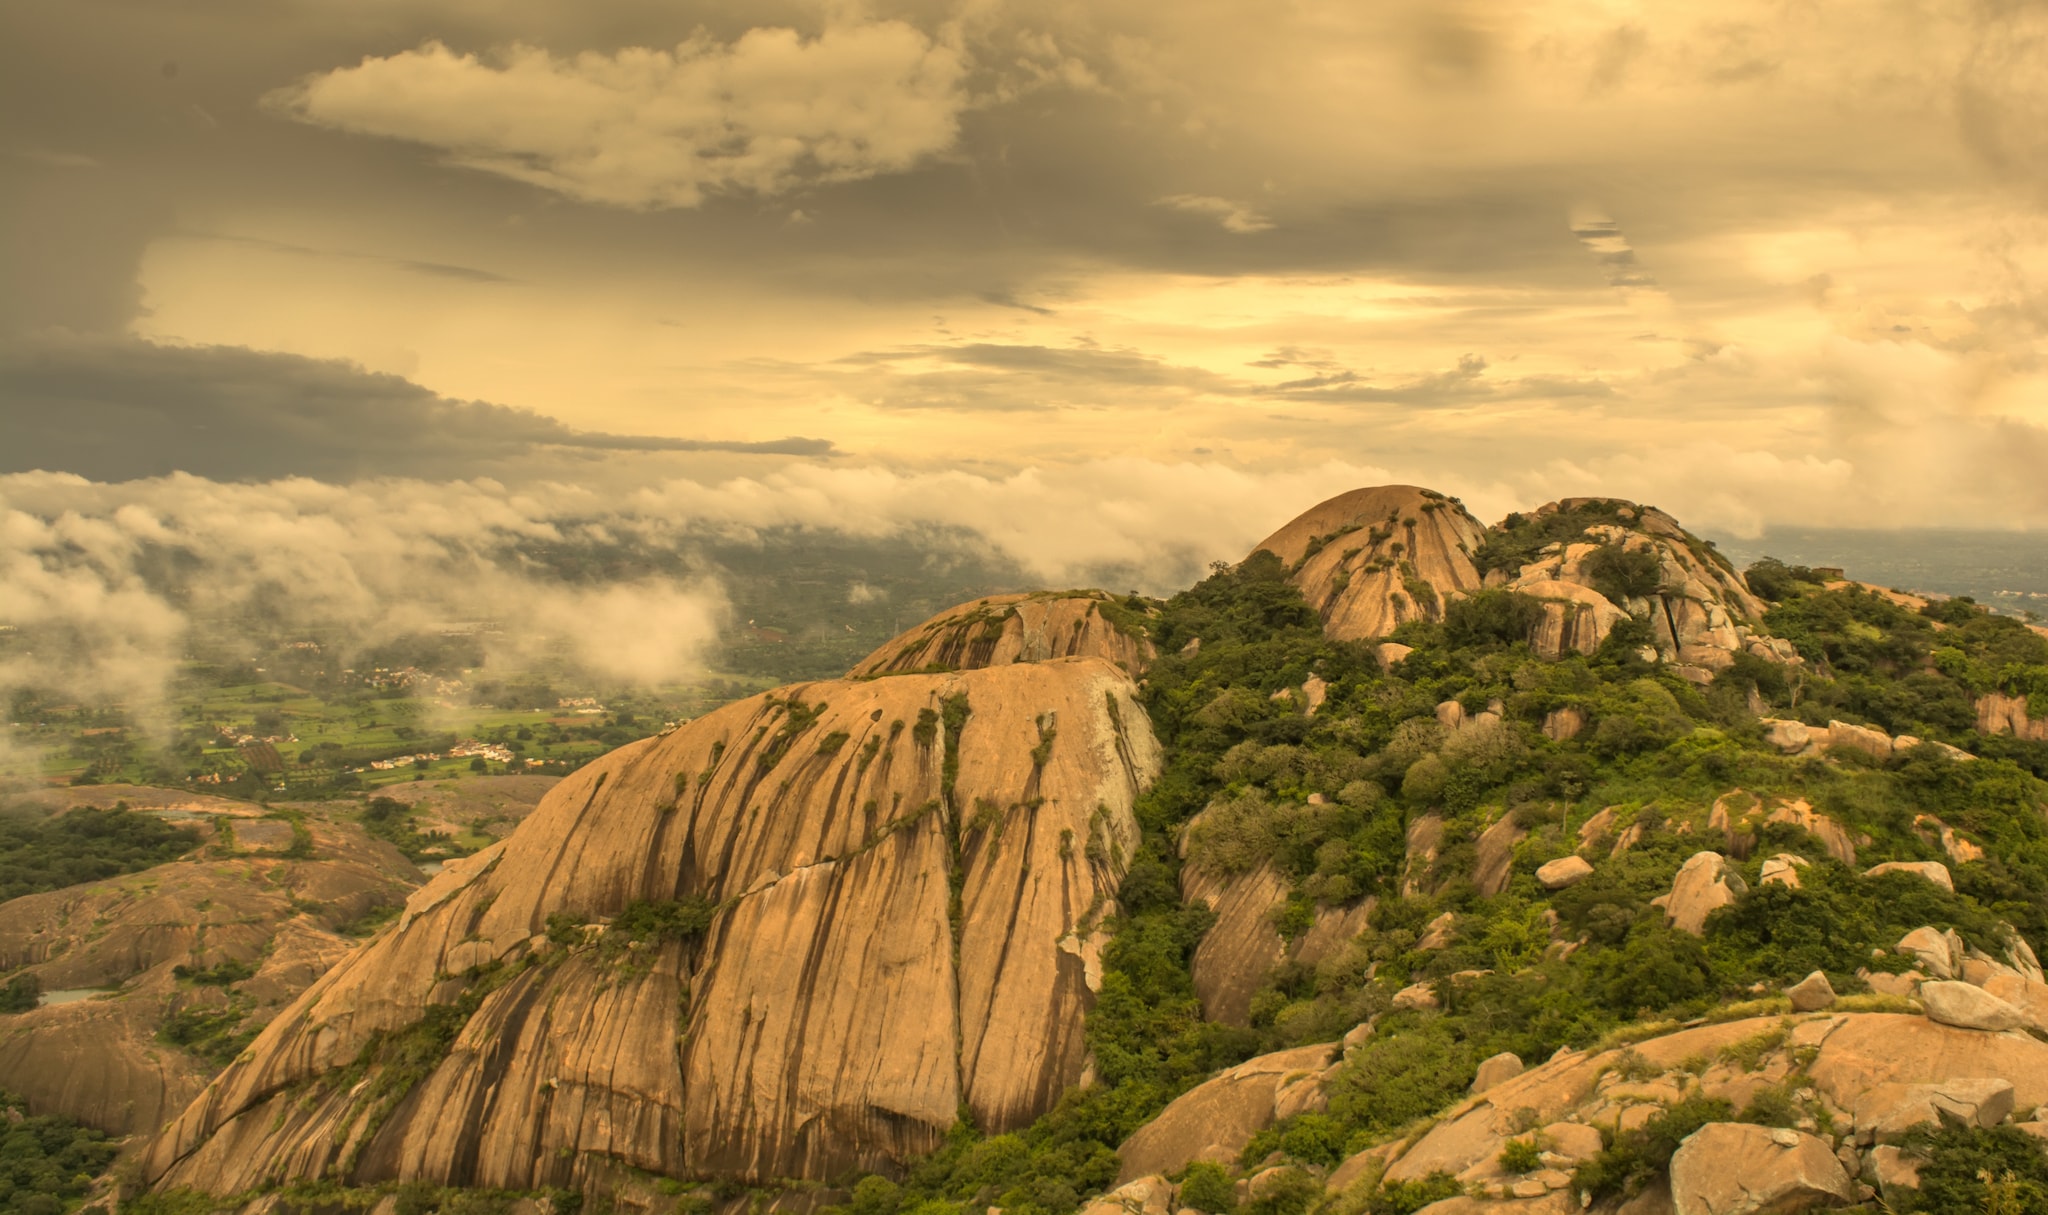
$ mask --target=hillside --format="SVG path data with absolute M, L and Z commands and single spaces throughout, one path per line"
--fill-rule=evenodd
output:
M 1569 499 L 1482 529 L 1448 496 L 1398 486 L 1339 496 L 1171 600 L 1045 594 L 966 603 L 886 644 L 844 680 L 801 684 L 735 703 L 578 770 L 500 843 L 442 870 L 390 926 L 299 995 L 138 1157 L 156 1203 L 451 1206 L 545 1192 L 626 1210 L 1056 1215 L 1372 1215 L 1672 1211 L 2048 1209 L 2048 1160 L 2032 1110 L 2048 1096 L 2048 1003 L 2035 949 L 2048 941 L 2048 636 L 1965 601 L 1906 596 L 1767 560 L 1741 572 L 1662 511 L 1604 499 Z

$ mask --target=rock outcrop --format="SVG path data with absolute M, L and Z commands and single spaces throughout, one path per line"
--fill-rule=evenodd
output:
M 1554 657 L 1570 652 L 1593 653 L 1618 623 L 1630 618 L 1647 622 L 1659 657 L 1702 675 L 1728 667 L 1737 653 L 1748 652 L 1779 662 L 1797 659 L 1792 646 L 1758 631 L 1764 607 L 1730 563 L 1662 511 L 1616 500 L 1575 498 L 1546 504 L 1526 516 L 1512 517 L 1494 535 L 1552 517 L 1583 516 L 1586 525 L 1543 549 L 1537 558 L 1513 570 L 1495 570 L 1486 576 L 1487 586 L 1503 586 L 1543 601 L 1547 614 L 1531 641 L 1539 653 Z M 1633 577 L 1617 578 L 1612 571 L 1618 553 L 1640 568 Z
M 1252 1137 L 1275 1121 L 1275 1104 L 1290 1080 L 1321 1076 L 1336 1055 L 1336 1044 L 1321 1044 L 1259 1056 L 1226 1071 L 1180 1096 L 1118 1148 L 1123 1167 L 1118 1178 L 1124 1183 L 1151 1174 L 1175 1172 L 1198 1159 L 1234 1160 Z
M 1067 657 L 1098 657 L 1137 677 L 1157 654 L 1145 632 L 1143 614 L 1103 591 L 1072 591 L 998 595 L 960 604 L 891 639 L 857 664 L 848 675 L 857 678 L 906 673 L 966 670 Z
M 1448 601 L 1478 589 L 1482 581 L 1472 559 L 1485 529 L 1457 500 L 1431 490 L 1408 486 L 1383 486 L 1350 491 L 1312 507 L 1256 546 L 1277 556 L 1311 607 L 1319 612 L 1328 636 L 1352 641 L 1382 638 L 1408 619 L 1440 620 Z
M 2048 741 L 2048 720 L 2032 720 L 2029 715 L 2027 698 L 2006 695 L 2001 693 L 1989 693 L 1979 697 L 1975 703 L 1978 729 L 1985 734 L 2011 734 L 2019 738 L 2036 741 Z
M 1563 1215 L 1586 1208 L 1568 1170 L 1603 1150 L 1602 1130 L 1638 1128 L 1664 1109 L 1699 1096 L 1724 1100 L 1739 1109 L 1765 1088 L 1782 1085 L 1807 1131 L 1732 1123 L 1710 1123 L 1682 1145 L 1670 1164 L 1668 1189 L 1660 1184 L 1627 1201 L 1610 1198 L 1592 1208 L 1617 1213 L 1763 1213 L 1843 1206 L 1857 1201 L 1856 1178 L 1896 1134 L 1946 1116 L 1982 1126 L 1999 1124 L 2048 1091 L 2048 1044 L 2019 1036 L 1953 1028 L 1917 1015 L 1851 1013 L 1755 1018 L 1697 1026 L 1602 1052 L 1561 1051 L 1546 1063 L 1485 1086 L 1438 1115 L 1423 1134 L 1370 1147 L 1331 1171 L 1325 1188 L 1353 1203 L 1375 1181 L 1414 1182 L 1439 1172 L 1451 1175 L 1466 1193 L 1423 1210 L 1490 1215 Z M 1544 1167 L 1530 1173 L 1509 1173 L 1500 1162 L 1503 1149 L 1512 1139 L 1544 1145 Z M 1835 1128 L 1833 1142 L 1811 1131 L 1827 1121 Z
M 1292 941 L 1280 935 L 1273 914 L 1289 895 L 1289 883 L 1268 864 L 1242 874 L 1220 876 L 1193 862 L 1182 869 L 1181 882 L 1184 901 L 1207 903 L 1218 917 L 1190 959 L 1191 976 L 1206 1019 L 1241 1027 L 1249 1023 L 1251 1000 L 1275 967 L 1288 960 L 1311 966 L 1337 955 L 1366 929 L 1377 900 L 1370 898 L 1343 906 L 1319 906 L 1307 931 Z
M 149 1147 L 143 1166 L 151 1183 L 232 1193 L 268 1179 L 421 1180 L 516 1189 L 579 1185 L 604 1167 L 752 1181 L 892 1170 L 939 1145 L 963 1106 L 987 1130 L 1015 1129 L 1044 1111 L 1084 1074 L 1083 1018 L 1099 976 L 1100 930 L 1138 835 L 1131 805 L 1158 766 L 1158 748 L 1126 674 L 1092 656 L 930 675 L 803 684 L 729 704 L 668 734 L 622 747 L 563 780 L 509 839 L 444 870 L 412 896 L 400 921 L 308 990 Z M 684 925 L 666 934 L 630 924 Z
M 1744 881 L 1719 853 L 1699 852 L 1690 857 L 1676 875 L 1671 892 L 1651 900 L 1652 905 L 1662 907 L 1673 927 L 1696 936 L 1704 935 L 1705 920 L 1713 911 L 1733 903 L 1748 890 Z

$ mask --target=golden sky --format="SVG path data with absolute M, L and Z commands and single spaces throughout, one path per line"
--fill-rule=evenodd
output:
M 513 475 L 772 484 L 943 484 L 945 476 L 1158 485 L 1153 511 L 1262 484 L 1306 491 L 1373 474 L 1461 493 L 1486 518 L 1569 492 L 1653 500 L 1698 527 L 2048 524 L 2048 224 L 2048 5 L 2017 2 L 1204 2 L 651 3 L 640 0 L 15 0 L 0 11 L 0 426 L 17 452 L 0 471 L 52 466 L 103 480 L 183 470 L 220 478 Z M 1307 505 L 1279 490 L 1253 536 Z

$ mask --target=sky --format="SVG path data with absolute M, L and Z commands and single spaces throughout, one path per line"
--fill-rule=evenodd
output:
M 597 500 L 585 514 L 694 509 L 722 527 L 760 514 L 818 527 L 948 523 L 976 529 L 1050 580 L 1107 551 L 1176 577 L 1193 555 L 1227 559 L 1324 495 L 1377 480 L 1422 483 L 1462 497 L 1486 521 L 1570 493 L 1653 501 L 1694 527 L 1751 536 L 1768 527 L 2048 527 L 2048 5 L 2035 0 L 1730 0 L 1712 5 L 1516 0 L 1337 2 L 854 0 L 11 0 L 0 16 L 0 508 L 40 522 L 118 507 L 161 523 L 206 486 L 225 499 L 294 477 L 378 502 Z

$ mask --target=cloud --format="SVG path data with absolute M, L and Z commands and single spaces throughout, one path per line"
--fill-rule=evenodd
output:
M 728 44 L 700 34 L 669 50 L 635 47 L 563 57 L 517 43 L 491 58 L 456 53 L 440 42 L 319 74 L 269 95 L 270 108 L 304 122 L 354 133 L 404 140 L 439 149 L 450 163 L 522 181 L 588 202 L 640 209 L 699 206 L 707 193 L 736 192 L 775 195 L 815 183 L 852 181 L 908 170 L 953 146 L 968 99 L 962 83 L 968 67 L 959 47 L 893 20 L 830 27 L 811 40 L 788 29 L 756 28 Z
M 13 626 L 23 643 L 0 648 L 0 688 L 31 686 L 128 704 L 147 717 L 181 662 L 194 621 L 253 620 L 278 631 L 306 630 L 344 647 L 362 647 L 408 633 L 437 631 L 451 621 L 492 621 L 491 665 L 521 665 L 542 657 L 621 684 L 655 684 L 698 674 L 726 616 L 724 591 L 709 572 L 587 583 L 552 576 L 525 554 L 532 546 L 604 544 L 610 534 L 586 518 L 600 504 L 587 492 L 557 486 L 526 494 L 489 481 L 436 483 L 398 479 L 356 489 L 303 479 L 235 485 L 184 474 L 109 485 L 62 473 L 0 475 L 0 624 Z
M 1276 226 L 1272 221 L 1246 205 L 1219 197 L 1183 194 L 1165 197 L 1158 200 L 1158 204 L 1187 213 L 1212 218 L 1227 231 L 1238 234 L 1252 234 L 1271 230 Z
M 126 339 L 54 336 L 0 344 L 0 471 L 63 470 L 102 480 L 122 480 L 180 471 L 221 479 L 269 479 L 291 475 L 342 481 L 374 476 L 463 476 L 548 453 L 590 456 L 623 452 L 722 452 L 792 456 L 831 455 L 831 442 L 807 437 L 741 442 L 582 432 L 543 415 L 484 402 L 451 400 L 400 377 L 369 373 L 350 364 L 230 347 L 173 347 Z

